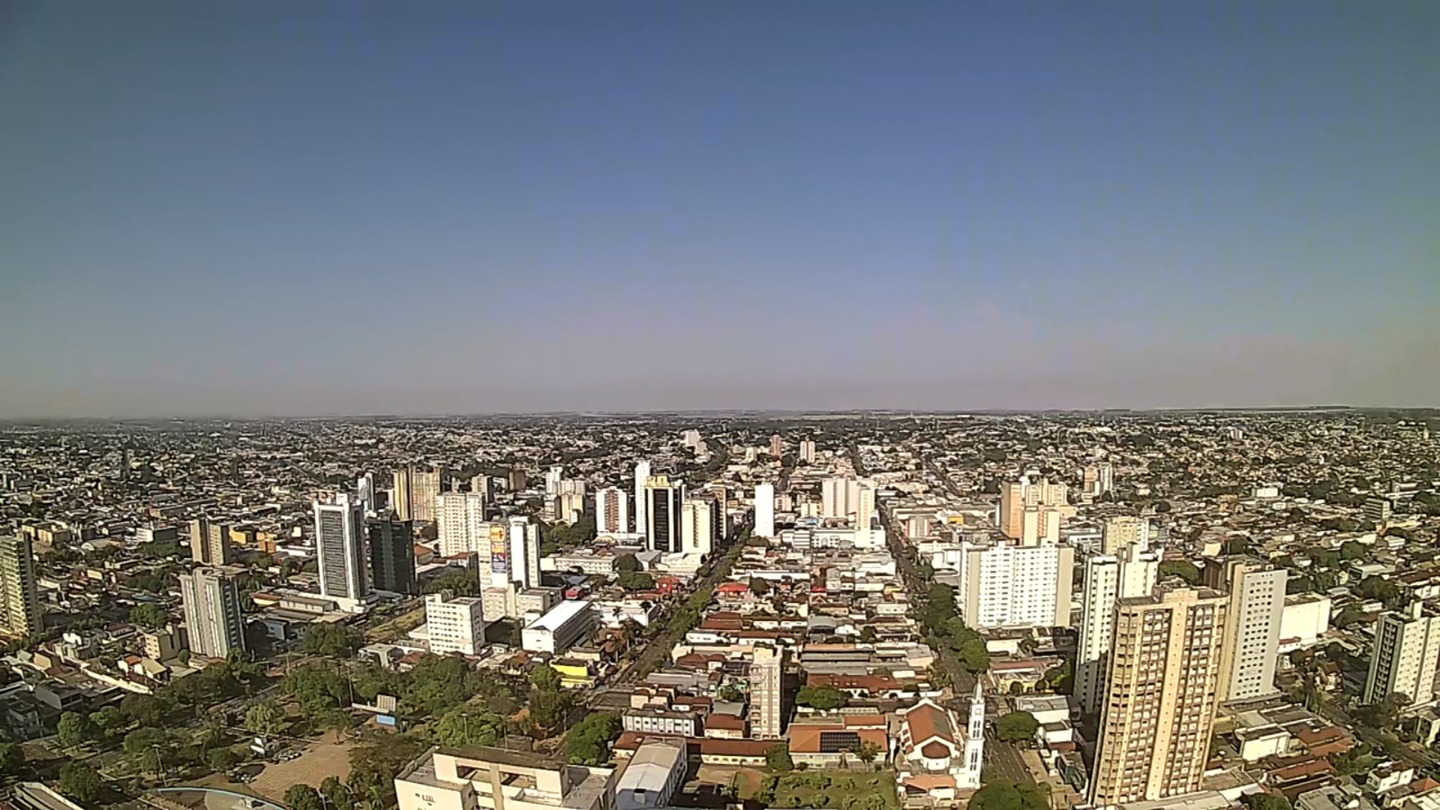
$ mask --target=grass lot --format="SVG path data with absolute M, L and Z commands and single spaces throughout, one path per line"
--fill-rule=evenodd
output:
M 774 808 L 834 808 L 838 810 L 898 810 L 899 805 L 893 774 L 888 772 L 845 773 L 841 772 L 813 771 L 792 773 L 766 777 L 754 797 Z M 743 789 L 737 773 L 737 788 Z

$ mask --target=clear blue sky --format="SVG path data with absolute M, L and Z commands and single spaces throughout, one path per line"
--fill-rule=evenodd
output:
M 1429 2 L 850 3 L 846 2 L 309 3 L 244 2 L 0 3 L 0 416 L 369 413 L 736 407 L 1124 407 L 1330 403 L 1440 405 L 1440 4 Z

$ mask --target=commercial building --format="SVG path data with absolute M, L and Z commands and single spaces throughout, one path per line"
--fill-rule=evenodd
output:
M 1068 627 L 1071 622 L 1070 615 L 1074 550 L 1066 545 L 1019 546 L 1006 543 L 992 544 L 966 542 L 962 546 L 959 562 L 959 585 L 956 597 L 964 620 L 975 629 L 1039 627 Z
M 392 506 L 400 520 L 421 523 L 434 522 L 437 518 L 437 500 L 440 495 L 444 468 L 418 469 L 412 466 L 396 470 L 393 477 Z
M 646 486 L 651 474 L 651 463 L 647 460 L 642 460 L 636 464 L 633 477 L 634 485 L 633 501 L 635 510 L 635 533 L 641 535 L 647 535 L 647 509 Z
M 1219 702 L 1217 692 L 1228 597 L 1209 589 L 1176 588 L 1148 596 L 1119 599 L 1116 604 L 1113 649 L 1090 795 L 1092 805 L 1107 807 L 1164 799 L 1200 790 Z
M 649 476 L 646 482 L 644 493 L 646 536 L 648 550 L 675 553 L 681 552 L 681 508 L 685 495 L 684 482 L 677 479 L 673 481 L 667 476 Z
M 618 487 L 608 487 L 597 490 L 595 498 L 596 530 L 599 535 L 629 533 L 629 507 L 627 494 Z
M 318 564 L 320 595 L 334 599 L 343 609 L 353 610 L 372 596 L 364 552 L 364 538 L 362 534 L 364 519 L 361 504 L 346 493 L 325 494 L 314 502 L 316 554 Z
M 416 576 L 415 548 L 412 524 L 395 519 L 393 512 L 386 516 L 370 519 L 366 523 L 372 577 L 375 589 L 405 595 L 413 595 L 418 592 Z
M 407 522 L 412 521 L 411 507 L 414 491 L 411 474 L 411 468 L 405 467 L 394 471 L 393 476 L 390 503 L 399 520 Z
M 614 769 L 563 764 L 534 754 L 476 746 L 461 748 L 438 748 L 402 769 L 394 779 L 398 810 L 610 810 L 614 806 L 615 776 Z
M 597 620 L 590 600 L 568 600 L 561 603 L 522 630 L 522 648 L 528 651 L 548 653 L 554 655 L 562 654 L 578 642 L 587 639 Z
M 479 656 L 485 645 L 484 639 L 486 624 L 483 599 L 476 597 L 457 597 L 447 590 L 437 594 L 428 594 L 425 598 L 425 614 L 431 652 L 440 655 L 457 653 L 468 656 Z
M 754 498 L 755 502 L 754 511 L 755 515 L 753 532 L 755 536 L 768 539 L 775 536 L 775 498 L 774 485 L 767 483 L 756 485 Z
M 193 655 L 210 658 L 226 658 L 232 652 L 245 650 L 244 623 L 234 578 L 227 572 L 212 568 L 202 568 L 179 576 L 184 618 L 189 648 Z
M 32 541 L 28 535 L 16 536 L 0 536 L 0 592 L 3 596 L 3 630 L 11 636 L 28 636 L 39 633 L 43 628 L 43 620 L 39 600 L 34 565 Z
M 439 494 L 436 504 L 437 524 L 437 537 L 442 556 L 453 557 L 477 552 L 488 557 L 489 530 L 491 525 L 486 521 L 487 501 L 483 493 L 469 492 L 448 492 Z
M 780 738 L 783 733 L 783 680 L 785 648 L 755 645 L 750 665 L 749 722 L 752 736 L 758 739 Z
M 671 800 L 684 784 L 688 763 L 684 740 L 649 740 L 639 745 L 616 783 L 615 810 L 653 810 L 670 806 Z
M 696 554 L 708 556 L 712 551 L 718 535 L 719 525 L 717 504 L 711 498 L 687 498 L 681 508 L 681 542 L 678 550 L 688 554 Z
M 214 523 L 203 517 L 190 521 L 189 540 L 193 561 L 203 565 L 229 565 L 233 560 L 229 525 L 219 523 Z
M 1274 683 L 1285 601 L 1288 572 L 1250 559 L 1229 559 L 1207 563 L 1205 570 L 1205 586 L 1228 592 L 1230 597 L 1218 688 L 1221 702 L 1252 700 L 1271 696 L 1279 692 Z
M 1422 602 L 1414 601 L 1405 612 L 1394 611 L 1383 614 L 1377 624 L 1374 644 L 1363 700 L 1367 704 L 1377 703 L 1392 693 L 1400 693 L 1409 698 L 1411 706 L 1432 704 L 1435 700 L 1435 680 L 1440 650 L 1440 618 Z
M 1150 595 L 1156 583 L 1160 559 L 1158 554 L 1148 550 L 1143 544 L 1118 546 L 1118 556 L 1097 555 L 1086 561 L 1082 597 L 1082 611 L 1074 674 L 1074 694 L 1083 714 L 1090 716 L 1098 716 L 1103 706 L 1114 627 L 1114 609 L 1116 600 Z

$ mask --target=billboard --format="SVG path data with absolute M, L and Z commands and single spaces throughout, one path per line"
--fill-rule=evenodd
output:
M 490 546 L 491 568 L 492 574 L 509 574 L 509 541 L 507 527 L 503 525 L 491 525 L 490 530 Z

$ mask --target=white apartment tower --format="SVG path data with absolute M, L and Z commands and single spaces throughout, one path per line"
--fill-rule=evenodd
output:
M 364 515 L 360 503 L 345 492 L 323 495 L 314 502 L 315 537 L 320 589 L 321 595 L 334 599 L 346 609 L 353 610 L 372 595 L 364 550 Z
M 808 464 L 814 464 L 816 456 L 816 443 L 812 440 L 801 440 L 798 446 L 798 459 Z
M 596 491 L 596 530 L 599 535 L 628 533 L 629 523 L 628 495 L 618 487 L 608 487 Z
M 510 563 L 509 581 L 515 582 L 517 589 L 540 587 L 541 579 L 539 550 L 540 546 L 539 526 L 523 516 L 514 516 L 509 519 Z
M 755 505 L 754 509 L 755 515 L 753 534 L 758 537 L 769 539 L 775 537 L 775 498 L 774 485 L 767 483 L 756 485 L 754 494 Z
M 1276 695 L 1275 676 L 1281 625 L 1285 604 L 1288 573 L 1285 569 L 1268 566 L 1257 560 L 1233 559 L 1206 564 L 1206 586 L 1227 592 L 1230 598 L 1225 629 L 1225 642 L 1218 687 L 1221 702 L 1252 700 Z
M 430 651 L 438 655 L 457 653 L 467 656 L 476 656 L 482 652 L 485 645 L 484 637 L 486 622 L 483 610 L 483 599 L 476 597 L 455 597 L 448 591 L 425 596 L 425 613 Z
M 822 501 L 820 518 L 849 518 L 857 512 L 859 504 L 861 484 L 857 479 L 850 477 L 837 477 L 825 479 L 822 484 Z
M 209 658 L 225 658 L 232 652 L 245 650 L 244 627 L 238 593 L 233 577 L 214 568 L 199 568 L 191 573 L 179 575 L 183 612 L 189 648 L 194 655 Z
M 1150 522 L 1146 518 L 1131 516 L 1122 516 L 1108 519 L 1103 527 L 1102 552 L 1106 555 L 1117 555 L 1124 549 L 1131 546 L 1138 546 L 1143 549 L 1148 548 L 1150 541 Z
M 966 623 L 975 628 L 1067 627 L 1071 624 L 1070 611 L 1074 549 L 1066 545 L 1022 546 L 1007 544 L 974 544 L 962 543 L 959 570 L 959 587 L 955 598 Z
M 759 739 L 771 739 L 782 737 L 782 716 L 784 649 L 758 645 L 753 648 L 753 655 L 750 667 L 750 696 L 749 719 L 752 737 Z
M 642 535 L 647 535 L 647 512 L 646 485 L 651 475 L 651 463 L 647 460 L 642 460 L 636 464 L 633 478 L 634 484 L 633 501 L 635 513 L 635 533 Z
M 685 500 L 681 508 L 681 543 L 680 550 L 687 554 L 698 554 L 707 556 L 712 552 L 716 538 L 718 522 L 717 505 L 715 501 L 709 498 L 690 498 Z
M 486 519 L 487 502 L 482 492 L 448 492 L 438 495 L 436 509 L 438 537 L 440 553 L 447 558 L 476 552 L 488 559 L 489 545 L 489 524 Z
M 1115 602 L 1119 599 L 1146 596 L 1152 592 L 1158 577 L 1159 554 L 1148 550 L 1142 543 L 1120 547 L 1116 556 L 1098 555 L 1087 560 L 1082 595 L 1082 612 L 1077 649 L 1074 683 L 1074 694 L 1085 716 L 1098 715 L 1102 708 L 1113 638 Z
M 1414 601 L 1405 612 L 1388 612 L 1382 615 L 1376 627 L 1375 641 L 1363 699 L 1364 704 L 1377 703 L 1393 692 L 1408 696 L 1413 707 L 1435 703 L 1435 680 L 1440 650 L 1440 616 L 1426 610 L 1424 602 Z
M 1038 472 L 1021 476 L 1018 482 L 1012 482 L 1002 486 L 999 510 L 999 528 L 1003 534 L 1026 545 L 1058 542 L 1060 523 L 1065 516 L 1068 505 L 1068 490 L 1064 483 L 1050 483 L 1047 479 L 1038 477 Z

